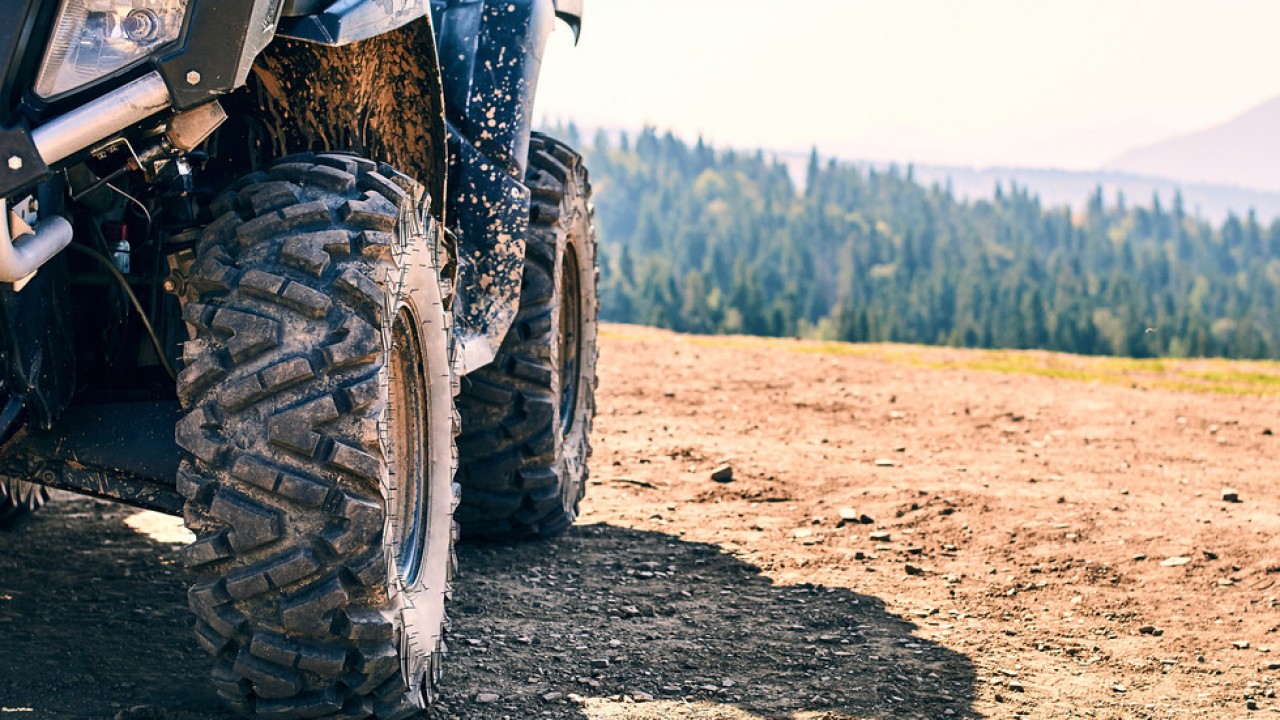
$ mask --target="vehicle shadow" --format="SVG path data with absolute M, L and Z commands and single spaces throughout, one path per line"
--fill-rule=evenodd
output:
M 675 536 L 598 524 L 576 528 L 555 541 L 507 546 L 463 545 L 451 611 L 454 621 L 442 697 L 428 714 L 435 719 L 541 718 L 641 720 L 799 718 L 973 718 L 974 668 L 968 657 L 913 635 L 916 626 L 886 611 L 881 600 L 844 589 L 815 585 L 777 586 L 757 568 L 709 544 L 684 541 Z M 185 720 L 230 718 L 205 680 L 208 660 L 193 638 L 185 596 L 190 578 L 177 564 L 179 545 L 157 542 L 124 524 L 133 510 L 74 496 L 63 496 L 14 531 L 0 532 L 0 710 L 6 718 L 113 718 Z
M 757 568 L 714 545 L 683 540 L 673 535 L 595 524 L 576 528 L 559 540 L 508 547 L 469 545 L 460 549 L 460 574 L 452 607 L 454 620 L 446 695 L 431 715 L 442 718 L 762 718 L 973 718 L 975 667 L 965 655 L 914 636 L 915 625 L 887 611 L 882 600 L 842 588 L 814 585 L 779 586 Z
M 56 718 L 111 718 L 123 709 L 125 717 L 178 720 L 237 717 L 223 709 L 206 679 L 209 665 L 207 656 L 195 641 L 185 595 L 190 581 L 177 559 L 180 545 L 159 543 L 127 526 L 124 520 L 137 511 L 61 492 L 48 506 L 10 530 L 0 532 L 0 715 L 17 720 Z

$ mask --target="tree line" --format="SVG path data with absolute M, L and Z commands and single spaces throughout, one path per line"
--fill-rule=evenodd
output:
M 1280 220 L 1264 226 L 1251 212 L 1216 226 L 1185 212 L 1180 196 L 1131 206 L 1121 196 L 1106 203 L 1100 188 L 1082 210 L 1043 206 L 1036 196 L 1022 187 L 997 188 L 992 199 L 960 202 L 947 187 L 916 183 L 911 167 L 878 171 L 811 155 L 801 188 L 780 161 L 762 154 L 723 150 L 649 130 L 612 139 L 603 133 L 584 144 L 571 126 L 561 130 L 584 149 L 594 186 L 601 248 L 601 310 L 605 320 L 658 326 L 686 332 L 818 337 L 856 342 L 885 341 L 990 348 L 1041 348 L 1082 354 L 1280 358 Z

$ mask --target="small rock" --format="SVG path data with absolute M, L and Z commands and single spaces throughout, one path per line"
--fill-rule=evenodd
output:
M 1024 687 L 1022 683 L 1017 680 L 1012 680 L 1007 683 L 1007 689 L 1017 692 L 1024 692 Z
M 924 575 L 924 571 L 922 568 L 909 564 L 905 564 L 905 572 L 909 575 L 915 576 L 919 576 Z
M 907 548 L 906 553 L 913 555 L 920 555 L 924 553 L 924 548 L 919 546 L 912 546 Z
M 1139 633 L 1144 635 L 1161 636 L 1164 632 L 1153 625 L 1145 625 L 1139 628 Z
M 875 519 L 868 515 L 864 514 L 859 517 L 859 524 L 870 525 L 875 524 Z
M 590 661 L 591 668 L 602 669 L 608 668 L 610 664 L 608 659 L 602 658 L 597 658 Z
M 1241 650 L 1248 649 L 1250 645 L 1249 641 L 1243 640 L 1232 641 L 1232 646 L 1236 648 Z
M 1112 685 L 1112 690 L 1117 693 L 1126 693 L 1128 689 L 1125 685 L 1122 684 Z
M 875 460 L 875 466 L 878 467 L 889 468 L 896 466 L 893 460 L 886 458 L 880 458 Z
M 886 531 L 877 531 L 869 534 L 869 539 L 874 542 L 889 542 L 891 539 L 891 534 Z
M 1271 662 L 1266 665 L 1266 669 L 1270 671 L 1275 671 L 1280 670 L 1280 662 Z
M 114 720 L 165 720 L 166 714 L 162 708 L 156 706 L 146 705 L 139 705 L 118 711 L 114 716 Z
M 857 523 L 860 517 L 858 513 L 854 508 L 848 507 L 841 507 L 839 511 L 840 524 L 851 523 Z
M 711 478 L 714 481 L 724 483 L 732 482 L 734 479 L 734 472 L 732 466 L 724 464 L 712 471 Z
M 1224 502 L 1235 503 L 1241 502 L 1238 491 L 1231 488 L 1224 488 L 1222 491 L 1222 499 Z
M 1006 676 L 1013 678 L 1019 677 L 1019 673 L 1017 671 L 1008 669 L 1001 669 L 1000 672 Z
M 1190 562 L 1190 558 L 1185 556 L 1173 556 L 1161 561 L 1160 565 L 1164 567 L 1174 567 L 1184 565 Z
M 1258 710 L 1260 706 L 1259 705 L 1256 700 L 1251 699 L 1246 701 L 1246 705 L 1247 709 L 1252 710 Z
M 498 702 L 501 698 L 498 694 L 490 692 L 484 692 L 478 694 L 474 701 L 480 704 L 490 704 Z
M 564 698 L 563 693 L 554 691 L 553 692 L 549 692 L 542 695 L 542 699 L 547 702 L 555 702 L 560 700 Z
M 793 531 L 793 536 L 797 538 L 807 538 L 813 535 L 813 531 L 809 529 L 805 528 L 801 528 Z
M 839 643 L 840 637 L 837 635 L 823 634 L 825 635 L 820 635 L 818 639 L 820 642 L 833 644 L 835 643 Z
M 648 693 L 644 692 L 635 692 L 631 694 L 631 698 L 636 702 L 648 702 L 653 700 L 654 696 Z

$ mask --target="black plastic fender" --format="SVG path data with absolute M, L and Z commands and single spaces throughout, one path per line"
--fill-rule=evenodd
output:
M 395 30 L 427 14 L 429 7 L 428 0 L 339 0 L 320 11 L 282 19 L 278 35 L 285 37 L 330 46 L 340 46 L 363 40 Z
M 537 85 L 544 49 L 555 22 L 554 0 L 432 0 L 432 14 L 438 35 L 449 135 L 449 218 L 459 240 L 459 291 L 455 308 L 455 330 L 459 343 L 460 371 L 464 374 L 491 362 L 513 321 L 519 304 L 530 203 L 529 191 L 523 184 Z

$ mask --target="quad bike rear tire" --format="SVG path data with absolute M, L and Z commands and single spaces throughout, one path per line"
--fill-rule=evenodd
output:
M 184 555 L 197 580 L 189 595 L 199 641 L 215 659 L 212 675 L 218 694 L 239 712 L 265 718 L 397 718 L 411 716 L 431 702 L 444 650 L 445 602 L 455 564 L 453 511 L 457 505 L 455 384 L 450 363 L 450 282 L 440 274 L 453 260 L 426 208 L 422 187 L 388 166 L 341 154 L 292 156 L 238 183 L 214 205 L 225 212 L 202 233 L 185 290 L 183 316 L 193 329 L 177 388 L 186 412 L 177 429 L 177 440 L 189 454 L 178 475 L 186 522 L 198 537 Z
M 46 487 L 15 479 L 0 477 L 0 529 L 10 527 L 26 516 L 41 508 L 48 500 L 48 492 Z
M 472 373 L 463 380 L 459 404 L 463 433 L 458 439 L 461 462 L 459 478 L 464 490 L 458 517 L 464 536 L 486 539 L 511 540 L 555 536 L 574 522 L 585 490 L 591 451 L 589 437 L 595 411 L 598 312 L 596 254 L 589 179 L 581 157 L 566 145 L 536 132 L 532 138 L 526 183 L 533 197 L 519 311 L 493 363 Z

